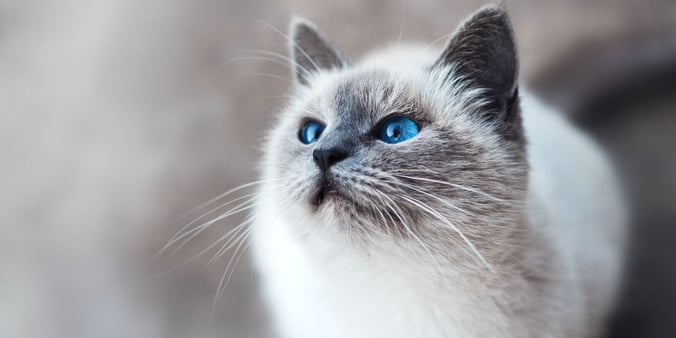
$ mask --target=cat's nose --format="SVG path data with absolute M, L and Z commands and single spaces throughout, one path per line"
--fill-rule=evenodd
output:
M 324 172 L 328 170 L 334 164 L 339 162 L 348 157 L 348 153 L 346 150 L 339 148 L 335 147 L 328 149 L 315 149 L 313 152 L 313 158 L 318 167 Z

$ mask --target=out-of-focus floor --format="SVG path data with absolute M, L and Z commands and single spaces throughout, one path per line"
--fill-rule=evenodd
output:
M 237 266 L 227 289 L 212 309 L 213 298 L 229 256 L 205 268 L 209 255 L 171 274 L 148 281 L 145 262 L 182 226 L 198 215 L 189 210 L 228 189 L 255 179 L 261 138 L 274 121 L 289 89 L 288 68 L 256 58 L 258 49 L 286 54 L 286 40 L 268 25 L 285 32 L 291 13 L 303 15 L 315 22 L 349 55 L 357 56 L 372 48 L 396 42 L 401 30 L 404 41 L 432 41 L 452 31 L 462 19 L 484 2 L 427 0 L 318 2 L 306 0 L 286 1 L 196 1 L 64 0 L 57 2 L 2 0 L 0 6 L 0 188 L 0 337 L 269 337 L 268 319 L 256 290 L 257 280 L 250 260 L 246 254 Z M 676 334 L 676 302 L 674 253 L 676 196 L 676 157 L 670 147 L 676 143 L 674 89 L 618 107 L 616 112 L 583 122 L 613 153 L 627 179 L 638 217 L 627 287 L 611 337 L 668 337 Z M 507 2 L 518 39 L 524 83 L 550 66 L 551 60 L 576 44 L 635 31 L 676 31 L 676 3 L 658 0 L 549 2 L 525 0 Z M 216 224 L 175 256 L 164 256 L 161 263 L 173 267 L 203 249 L 243 219 L 236 217 Z M 214 321 L 206 326 L 213 311 Z

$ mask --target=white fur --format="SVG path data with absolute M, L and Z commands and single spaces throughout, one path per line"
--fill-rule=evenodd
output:
M 521 91 L 523 120 L 528 143 L 528 158 L 531 168 L 527 220 L 534 243 L 530 243 L 527 259 L 537 260 L 539 255 L 548 255 L 552 263 L 557 265 L 554 287 L 538 298 L 520 278 L 504 280 L 505 285 L 491 286 L 482 284 L 479 279 L 465 276 L 462 271 L 448 271 L 449 283 L 432 282 L 430 267 L 421 265 L 406 253 L 389 257 L 371 256 L 340 241 L 330 241 L 311 232 L 300 234 L 294 230 L 304 227 L 322 227 L 322 224 L 311 224 L 301 215 L 287 215 L 272 184 L 265 185 L 260 191 L 253 246 L 266 297 L 271 307 L 279 333 L 287 338 L 348 337 L 469 337 L 531 336 L 535 337 L 594 336 L 599 327 L 589 324 L 601 321 L 611 303 L 619 281 L 625 218 L 624 209 L 611 167 L 601 151 L 584 135 L 570 125 L 561 115 L 539 102 L 527 92 Z M 507 296 L 529 305 L 535 316 L 531 318 L 506 315 L 486 294 L 499 298 Z M 396 66 L 398 58 L 389 53 L 387 59 L 367 58 L 363 65 Z M 263 179 L 274 179 L 273 171 L 266 165 Z M 419 49 L 402 48 L 399 53 L 418 53 Z

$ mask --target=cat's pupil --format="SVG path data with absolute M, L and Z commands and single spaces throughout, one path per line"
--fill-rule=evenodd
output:
M 392 133 L 394 138 L 399 138 L 400 132 L 399 127 L 395 127 L 395 128 Z

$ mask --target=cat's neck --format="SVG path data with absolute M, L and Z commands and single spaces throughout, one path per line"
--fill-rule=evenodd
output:
M 442 239 L 439 243 L 446 246 L 443 251 L 429 246 L 435 242 L 428 238 L 421 238 L 422 234 L 398 240 L 390 238 L 380 240 L 374 239 L 370 242 L 361 245 L 350 242 L 349 238 L 327 240 L 322 233 L 313 233 L 298 239 L 304 253 L 320 272 L 341 274 L 346 270 L 359 271 L 364 274 L 379 275 L 397 275 L 417 286 L 421 285 L 421 281 L 442 288 L 449 284 L 457 285 L 461 282 L 471 285 L 475 284 L 490 285 L 502 282 L 506 279 L 519 279 L 524 272 L 534 269 L 531 265 L 538 264 L 531 256 L 539 257 L 541 252 L 549 249 L 537 246 L 542 241 L 540 232 L 533 231 L 530 222 L 538 222 L 537 218 L 524 215 L 512 223 L 515 230 L 502 239 L 505 250 L 497 251 L 485 247 L 491 243 L 473 242 L 459 235 L 454 237 L 454 245 L 447 242 L 448 239 Z M 312 224 L 312 228 L 335 228 L 335 225 Z M 440 227 L 440 224 L 427 224 L 428 228 Z
M 555 266 L 550 262 L 537 261 L 542 257 L 552 257 L 544 252 L 534 254 L 533 250 L 548 250 L 544 247 L 532 248 L 524 246 L 502 257 L 502 261 L 492 261 L 493 271 L 484 267 L 479 262 L 464 258 L 436 258 L 436 263 L 431 263 L 426 259 L 409 256 L 420 253 L 399 248 L 388 251 L 381 247 L 376 251 L 338 244 L 328 244 L 307 236 L 302 244 L 304 254 L 309 262 L 327 303 L 336 308 L 350 310 L 340 319 L 359 324 L 366 318 L 370 319 L 360 325 L 367 331 L 371 321 L 383 323 L 392 322 L 392 318 L 404 317 L 408 320 L 429 324 L 429 329 L 441 332 L 456 332 L 461 336 L 471 333 L 481 321 L 490 321 L 492 326 L 486 328 L 486 335 L 514 328 L 500 326 L 511 313 L 530 310 L 531 304 L 519 303 L 520 309 L 511 308 L 514 303 L 508 304 L 501 301 L 521 297 L 555 287 L 552 282 L 547 280 L 543 268 Z M 534 238 L 528 242 L 537 245 L 543 241 Z M 440 323 L 429 316 L 444 316 Z M 524 326 L 535 324 L 523 322 Z M 393 331 L 398 323 L 393 323 Z

